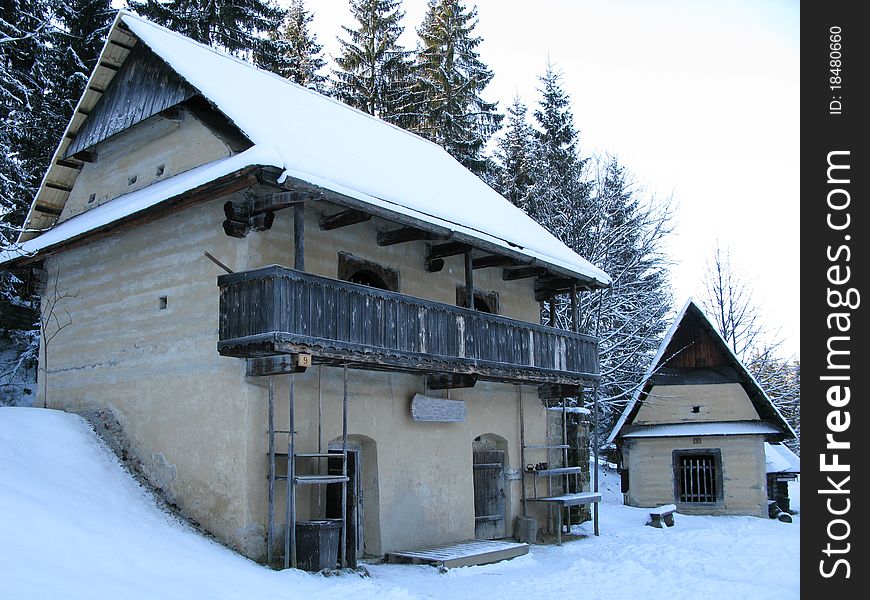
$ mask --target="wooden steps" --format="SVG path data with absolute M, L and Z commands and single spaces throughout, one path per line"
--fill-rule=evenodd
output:
M 470 540 L 456 543 L 421 549 L 385 553 L 385 561 L 389 563 L 408 564 L 429 564 L 440 567 L 449 568 L 488 564 L 517 557 L 528 553 L 529 544 L 494 540 Z

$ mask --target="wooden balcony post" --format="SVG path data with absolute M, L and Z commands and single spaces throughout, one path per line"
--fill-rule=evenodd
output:
M 295 204 L 293 213 L 294 221 L 294 267 L 296 270 L 305 271 L 304 254 L 304 212 L 305 204 L 300 202 Z
M 577 298 L 577 287 L 576 283 L 572 284 L 571 291 L 571 303 L 572 325 L 572 332 L 579 332 L 579 316 Z
M 469 250 L 464 253 L 465 270 L 466 304 L 467 308 L 471 309 L 475 309 L 474 296 L 473 265 L 471 251 Z

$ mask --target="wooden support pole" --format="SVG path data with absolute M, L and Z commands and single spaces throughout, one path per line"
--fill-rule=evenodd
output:
M 469 250 L 464 253 L 466 298 L 466 307 L 473 310 L 475 308 L 474 299 L 474 288 L 473 265 L 471 251 Z
M 295 478 L 295 425 L 294 420 L 295 404 L 294 375 L 290 374 L 289 379 L 289 427 L 287 460 L 288 460 L 286 493 L 285 536 L 284 568 L 297 568 L 295 523 L 296 525 Z
M 568 441 L 567 434 L 567 399 L 563 397 L 561 398 L 562 408 L 562 445 L 567 445 Z M 572 474 L 566 473 L 563 480 L 563 487 L 562 494 L 569 494 L 569 480 Z M 570 507 L 566 507 L 560 510 L 560 531 L 562 520 L 561 513 L 564 512 L 567 517 L 567 523 L 569 531 L 571 523 L 570 518 Z M 568 448 L 562 448 L 563 458 L 563 467 L 569 467 L 568 460 Z
M 346 363 L 343 368 L 343 405 L 342 428 L 342 477 L 343 475 L 341 500 L 342 514 L 341 541 L 340 554 L 340 564 L 343 569 L 347 566 L 347 475 L 347 438 L 348 422 L 347 418 L 348 396 L 348 368 Z
M 594 395 L 594 418 L 593 422 L 594 432 L 594 439 L 593 456 L 594 460 L 593 483 L 593 492 L 598 493 L 599 489 L 598 464 L 599 442 L 598 437 L 599 415 L 599 404 L 598 400 L 599 392 L 598 385 L 596 384 L 593 391 Z M 594 535 L 600 536 L 599 517 L 599 502 L 594 502 L 593 508 Z
M 522 513 L 525 518 L 527 515 L 527 498 L 525 482 L 525 447 L 524 424 L 524 415 L 522 393 L 521 385 L 516 385 L 519 413 L 521 456 L 521 462 L 520 467 L 521 477 Z
M 549 309 L 549 326 L 556 328 L 556 306 L 555 295 L 550 295 L 547 301 Z
M 304 248 L 304 210 L 305 206 L 303 203 L 293 204 L 294 228 L 294 267 L 296 270 L 305 271 Z
M 275 439 L 274 416 L 274 384 L 273 377 L 269 377 L 268 398 L 268 434 L 269 456 L 269 474 L 268 507 L 267 544 L 267 563 L 272 567 L 273 553 L 274 527 L 274 505 L 275 471 L 275 450 L 274 443 Z

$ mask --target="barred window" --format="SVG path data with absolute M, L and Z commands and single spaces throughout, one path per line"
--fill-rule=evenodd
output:
M 675 471 L 677 499 L 683 503 L 715 503 L 721 499 L 721 476 L 720 457 L 718 452 L 697 453 L 697 452 L 688 453 L 675 451 Z

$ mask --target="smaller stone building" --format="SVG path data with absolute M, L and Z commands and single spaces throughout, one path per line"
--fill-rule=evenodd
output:
M 768 499 L 765 442 L 779 442 L 796 437 L 794 431 L 697 305 L 690 299 L 682 309 L 664 339 L 642 384 L 617 423 L 608 441 L 617 443 L 624 501 L 631 506 L 646 507 L 675 503 L 680 512 L 714 514 L 737 514 L 767 516 Z

